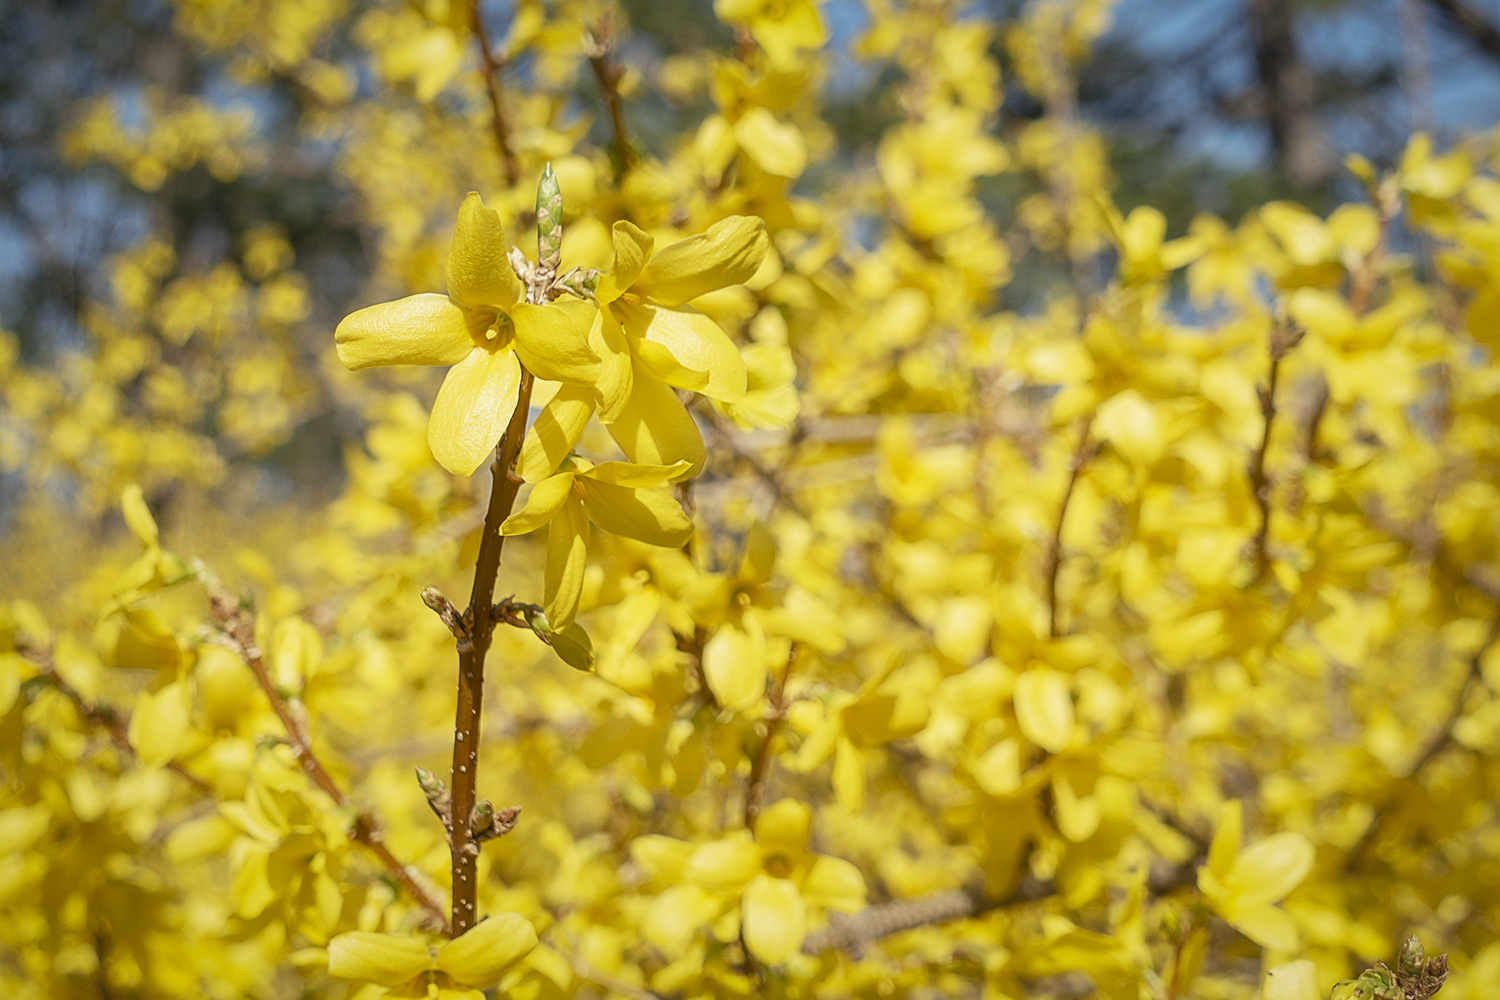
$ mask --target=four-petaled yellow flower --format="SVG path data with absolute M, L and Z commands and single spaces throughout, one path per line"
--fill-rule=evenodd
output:
M 589 334 L 589 344 L 602 360 L 599 377 L 593 388 L 566 384 L 540 414 L 523 450 L 517 470 L 530 482 L 550 474 L 570 452 L 595 409 L 629 460 L 663 466 L 687 461 L 682 477 L 697 473 L 706 457 L 701 435 L 673 389 L 685 389 L 730 404 L 745 397 L 746 367 L 737 347 L 711 318 L 684 304 L 701 295 L 748 280 L 758 269 L 770 244 L 763 220 L 735 215 L 653 254 L 654 238 L 626 220 L 613 226 L 614 264 L 595 289 L 599 307 Z
M 341 321 L 336 332 L 338 357 L 350 370 L 382 365 L 452 365 L 434 402 L 429 425 L 429 447 L 440 464 L 454 474 L 469 475 L 483 463 L 501 437 L 516 407 L 522 363 L 536 377 L 587 386 L 600 377 L 600 361 L 584 333 L 589 306 L 580 300 L 554 304 L 523 303 L 523 287 L 507 260 L 500 214 L 484 206 L 479 196 L 470 192 L 459 211 L 447 266 L 448 295 L 420 294 L 358 310 Z
M 519 914 L 505 913 L 485 919 L 465 933 L 432 950 L 412 939 L 371 932 L 351 932 L 338 935 L 329 942 L 329 973 L 335 977 L 388 987 L 387 997 L 432 1000 L 483 1000 L 484 990 L 497 982 L 512 966 L 535 948 L 538 939 L 532 924 Z
M 609 462 L 597 465 L 575 456 L 565 459 L 558 472 L 535 486 L 524 509 L 502 523 L 501 534 L 521 534 L 548 525 L 544 609 L 551 629 L 559 632 L 572 623 L 577 613 L 583 580 L 590 521 L 606 531 L 652 544 L 680 548 L 692 536 L 692 524 L 664 485 L 688 471 L 686 461 L 667 466 Z

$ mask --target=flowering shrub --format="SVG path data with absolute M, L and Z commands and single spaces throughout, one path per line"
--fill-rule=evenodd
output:
M 286 232 L 254 226 L 231 258 L 195 272 L 164 231 L 111 261 L 107 294 L 84 312 L 89 347 L 57 366 L 26 365 L 5 336 L 0 458 L 25 493 L 6 551 L 24 592 L 0 605 L 0 989 L 6 997 L 785 997 L 1431 998 L 1487 998 L 1500 990 L 1499 652 L 1500 150 L 1484 139 L 1440 153 L 1420 134 L 1391 171 L 1350 160 L 1366 195 L 1323 216 L 1284 201 L 1232 223 L 1202 215 L 1177 239 L 1153 207 L 1116 210 L 1100 138 L 1056 101 L 1108 17 L 1103 3 L 1042 4 L 1002 27 L 941 2 L 872 3 L 857 57 L 901 75 L 901 114 L 864 152 L 835 149 L 819 103 L 828 31 L 812 1 L 719 0 L 735 51 L 698 50 L 641 69 L 620 61 L 621 15 L 591 2 L 517 3 L 503 39 L 465 4 L 349 5 L 318 0 L 177 0 L 177 30 L 246 86 L 293 86 L 305 101 L 297 135 L 333 148 L 375 256 L 364 307 L 324 325 Z M 129 129 L 105 100 L 81 112 L 63 147 L 149 191 L 201 163 L 224 183 L 276 160 L 244 110 L 152 94 Z M 231 499 L 255 463 L 329 410 L 361 418 L 337 497 L 256 504 Z M 624 100 L 645 86 L 703 114 L 658 151 L 633 137 Z M 999 45 L 1049 114 L 999 137 Z M 1071 274 L 1036 309 L 1007 308 L 1004 287 L 1021 262 L 1052 261 Z M 978 181 L 1002 173 L 1016 180 L 1015 227 L 1001 231 Z M 602 146 L 577 119 L 568 95 L 580 73 L 598 81 Z

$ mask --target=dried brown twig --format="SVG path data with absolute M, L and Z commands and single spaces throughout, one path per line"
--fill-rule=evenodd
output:
M 197 563 L 198 575 L 207 593 L 211 614 L 223 635 L 252 672 L 287 734 L 287 738 L 303 769 L 320 789 L 342 808 L 350 808 L 351 802 L 313 750 L 308 736 L 296 712 L 273 682 L 255 637 L 255 615 L 253 609 L 233 596 L 202 563 Z M 384 842 L 375 814 L 366 808 L 358 808 L 350 832 L 351 838 L 365 846 L 400 885 L 446 930 L 448 923 L 442 904 L 431 890 L 420 882 L 410 870 L 396 859 Z
M 1090 434 L 1092 417 L 1084 417 L 1081 425 L 1078 443 L 1069 461 L 1069 476 L 1062 499 L 1055 528 L 1046 554 L 1045 573 L 1049 613 L 1049 635 L 1055 639 L 1060 635 L 1058 615 L 1057 580 L 1062 558 L 1062 538 L 1067 512 L 1078 481 L 1084 468 L 1092 458 L 1095 445 Z
M 615 180 L 617 184 L 637 162 L 624 119 L 623 104 L 619 86 L 624 71 L 609 58 L 614 49 L 613 27 L 607 16 L 595 26 L 583 30 L 583 50 L 588 58 L 610 115 L 614 138 L 614 162 Z
M 505 111 L 499 75 L 501 68 L 501 63 L 491 45 L 487 31 L 477 0 L 472 0 L 471 9 L 474 31 L 481 55 L 483 74 L 492 114 L 492 127 L 507 184 L 513 186 L 520 180 L 520 165 L 513 146 L 511 125 Z
M 1305 330 L 1279 317 L 1272 327 L 1269 344 L 1270 366 L 1267 385 L 1257 388 L 1263 421 L 1262 440 L 1252 455 L 1248 472 L 1252 493 L 1260 514 L 1260 523 L 1252 544 L 1252 548 L 1257 580 L 1261 579 L 1270 567 L 1268 547 L 1271 510 L 1271 490 L 1265 464 L 1277 410 L 1275 397 L 1278 384 L 1281 363 L 1287 353 L 1301 341 Z

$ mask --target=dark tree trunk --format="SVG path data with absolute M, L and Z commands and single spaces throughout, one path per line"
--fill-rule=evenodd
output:
M 1323 134 L 1317 113 L 1314 75 L 1298 55 L 1294 36 L 1291 0 L 1248 0 L 1248 11 L 1255 37 L 1257 65 L 1265 103 L 1265 113 L 1282 170 L 1294 187 L 1304 189 L 1313 187 L 1326 180 L 1335 168 L 1335 157 Z

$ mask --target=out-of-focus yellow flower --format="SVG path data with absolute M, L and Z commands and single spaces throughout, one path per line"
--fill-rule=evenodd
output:
M 1296 947 L 1299 938 L 1296 925 L 1286 912 L 1273 905 L 1297 887 L 1312 870 L 1315 852 L 1307 837 L 1295 832 L 1276 833 L 1241 851 L 1242 809 L 1238 799 L 1225 802 L 1210 850 L 1207 865 L 1199 869 L 1198 884 L 1209 904 L 1230 924 L 1261 946 L 1286 951 Z
M 477 193 L 470 193 L 459 210 L 447 266 L 448 295 L 420 294 L 358 310 L 340 322 L 336 332 L 339 359 L 352 370 L 381 365 L 452 365 L 434 403 L 429 426 L 429 445 L 436 460 L 452 473 L 467 476 L 480 466 L 500 438 L 516 406 L 522 363 L 538 377 L 585 386 L 599 378 L 600 361 L 564 306 L 522 303 L 523 288 L 506 258 L 503 227 L 499 214 L 485 206 Z

